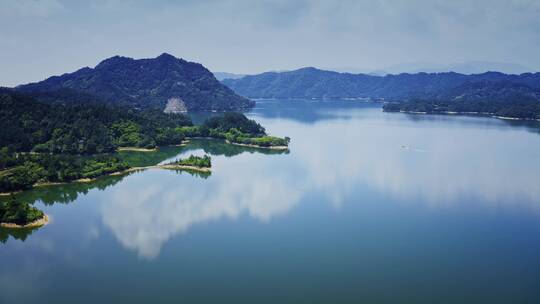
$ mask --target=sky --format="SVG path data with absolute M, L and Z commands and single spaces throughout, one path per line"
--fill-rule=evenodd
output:
M 165 52 L 190 61 L 200 62 L 212 71 L 252 74 L 272 70 L 289 70 L 307 66 L 331 69 L 364 72 L 386 69 L 395 66 L 414 68 L 423 65 L 446 66 L 450 64 L 477 61 L 515 64 L 532 71 L 540 71 L 540 0 L 456 0 L 450 1 L 428 0 L 343 0 L 339 1 L 319 0 L 196 0 L 180 1 L 162 0 L 146 1 L 110 0 L 85 1 L 43 0 L 0 0 L 0 86 L 11 86 L 40 80 L 88 66 L 93 67 L 103 59 L 116 55 L 138 58 L 150 58 Z

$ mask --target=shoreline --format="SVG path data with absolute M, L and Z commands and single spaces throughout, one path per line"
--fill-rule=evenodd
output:
M 156 146 L 155 148 L 151 148 L 129 147 L 119 147 L 117 148 L 117 152 L 154 152 L 158 151 L 160 146 Z M 184 140 L 178 144 L 173 144 L 161 146 L 162 147 L 181 147 L 185 146 L 191 142 L 188 140 Z
M 158 168 L 176 170 L 189 170 L 207 173 L 211 172 L 211 168 L 207 167 L 200 167 L 185 165 L 177 165 L 165 164 L 163 165 L 159 165 L 157 166 Z
M 150 149 L 146 148 L 132 147 L 120 147 L 116 150 L 119 152 L 126 151 L 143 152 L 154 152 L 158 150 L 158 148 L 157 147 Z
M 231 142 L 227 140 L 226 139 L 226 143 L 239 146 L 243 146 L 248 147 L 265 149 L 280 150 L 287 150 L 290 148 L 287 146 L 262 146 L 251 144 L 247 144 Z
M 11 192 L 0 192 L 0 196 L 8 196 L 12 194 L 15 194 L 41 187 L 60 185 L 65 185 L 75 183 L 88 183 L 93 182 L 100 178 L 108 176 L 117 176 L 125 174 L 132 172 L 143 171 L 149 169 L 169 169 L 186 170 L 190 170 L 202 172 L 211 172 L 210 168 L 201 168 L 193 166 L 175 165 L 150 165 L 152 166 L 138 167 L 134 167 L 119 171 L 106 174 L 93 178 L 85 178 L 63 182 L 39 182 L 32 185 L 32 188 Z
M 193 136 L 195 137 L 187 137 L 185 138 L 189 141 L 187 142 L 191 142 L 191 140 L 195 139 L 195 140 L 199 139 L 212 140 L 224 140 L 223 138 L 207 137 L 197 136 Z
M 35 221 L 27 224 L 25 225 L 21 225 L 13 223 L 0 223 L 0 227 L 5 228 L 15 229 L 30 228 L 34 228 L 41 227 L 50 223 L 49 215 L 45 214 L 42 218 Z
M 93 182 L 100 178 L 108 176 L 115 176 L 125 174 L 133 171 L 142 170 L 146 169 L 148 167 L 134 167 L 123 170 L 106 174 L 93 178 L 83 178 L 69 181 L 61 182 L 40 182 L 33 184 L 31 188 L 12 192 L 0 192 L 0 196 L 8 196 L 12 194 L 15 194 L 41 187 L 53 186 L 60 185 L 65 185 L 75 183 L 88 183 Z
M 180 144 L 173 145 L 171 146 L 182 147 L 187 145 L 191 142 L 188 138 L 187 140 L 183 140 Z
M 197 139 L 216 140 L 223 140 L 228 144 L 234 145 L 247 147 L 264 149 L 281 150 L 287 150 L 290 148 L 287 146 L 261 146 L 252 144 L 248 144 L 238 143 L 232 142 L 226 139 L 221 138 L 207 137 L 187 137 L 185 138 L 193 139 Z
M 93 178 L 83 178 L 69 181 L 61 182 L 39 182 L 33 185 L 32 184 L 32 188 L 26 190 L 30 190 L 35 187 L 41 187 L 58 185 L 62 185 L 74 183 L 87 183 L 92 182 L 102 177 L 116 175 L 121 175 L 121 174 L 129 172 L 129 168 L 125 170 L 119 171 L 106 174 Z
M 9 196 L 13 194 L 13 195 L 24 191 L 25 190 L 18 190 L 20 191 L 8 192 L 0 192 L 0 196 Z
M 540 122 L 540 119 L 524 118 L 513 117 L 499 116 L 495 115 L 495 113 L 473 112 L 457 112 L 453 111 L 435 112 L 408 111 L 403 110 L 395 111 L 384 111 L 382 112 L 393 113 L 413 114 L 428 115 L 437 115 L 460 116 L 464 116 L 483 117 L 494 118 L 503 120 L 524 121 L 536 121 Z

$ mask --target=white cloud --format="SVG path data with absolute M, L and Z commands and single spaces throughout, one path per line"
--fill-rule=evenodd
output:
M 279 215 L 287 212 L 297 203 L 301 193 L 279 176 L 271 175 L 252 174 L 253 170 L 269 170 L 269 168 L 252 168 L 240 165 L 241 160 L 235 160 L 233 166 L 225 164 L 215 169 L 216 173 L 207 180 L 202 181 L 196 178 L 177 179 L 173 177 L 168 178 L 162 183 L 142 186 L 136 181 L 140 176 L 134 176 L 112 190 L 112 199 L 102 206 L 103 221 L 126 248 L 136 250 L 141 257 L 152 259 L 159 255 L 162 245 L 173 236 L 186 232 L 194 225 L 220 219 L 235 219 L 244 213 L 262 222 L 266 222 Z M 144 173 L 160 175 L 176 173 L 162 171 Z M 251 176 L 248 184 L 242 176 Z
M 0 3 L 1 10 L 0 11 L 0 16 L 7 17 L 47 17 L 57 13 L 64 12 L 65 8 L 62 3 L 57 0 L 1 0 Z

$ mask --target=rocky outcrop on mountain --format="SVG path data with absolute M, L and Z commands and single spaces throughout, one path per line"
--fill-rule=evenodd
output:
M 165 113 L 183 113 L 187 112 L 187 110 L 185 104 L 182 99 L 178 98 L 179 97 L 169 98 L 167 104 L 164 110 Z

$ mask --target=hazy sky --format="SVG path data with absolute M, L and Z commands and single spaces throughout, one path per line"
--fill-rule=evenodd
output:
M 71 72 L 83 66 L 94 66 L 103 59 L 117 54 L 136 58 L 155 57 L 164 51 L 191 61 L 200 62 L 213 71 L 245 73 L 290 69 L 306 66 L 333 68 L 356 68 L 362 70 L 375 70 L 398 64 L 417 62 L 441 64 L 470 61 L 487 61 L 517 63 L 534 70 L 540 69 L 540 0 L 403 0 L 343 1 L 299 0 L 258 1 L 254 0 L 133 1 L 123 0 L 79 1 L 47 0 L 0 0 L 0 85 L 9 86 L 43 79 L 51 75 Z

